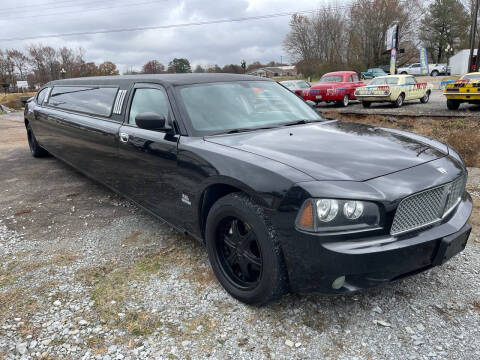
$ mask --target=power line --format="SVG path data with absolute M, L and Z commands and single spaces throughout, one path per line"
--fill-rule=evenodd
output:
M 9 14 L 18 12 L 31 11 L 41 11 L 52 10 L 62 8 L 80 6 L 91 4 L 98 4 L 98 1 L 94 1 L 90 0 L 84 3 L 80 0 L 66 0 L 64 1 L 54 2 L 42 4 L 34 5 L 21 6 L 17 6 L 9 8 L 3 8 L 2 11 L 3 14 Z M 68 4 L 73 2 L 73 5 L 67 5 L 57 6 L 57 5 L 66 3 Z M 48 5 L 48 8 L 38 8 L 40 7 L 44 7 Z M 12 10 L 11 11 L 7 13 L 8 10 Z M 53 8 L 52 5 L 56 5 Z M 112 0 L 106 0 L 109 1 L 114 1 Z
M 13 18 L 15 19 L 33 18 L 53 16 L 62 15 L 78 15 L 79 13 L 92 12 L 92 11 L 107 10 L 117 8 L 121 8 L 138 6 L 154 4 L 160 4 L 159 0 L 151 0 L 146 2 L 129 4 L 113 6 L 94 8 L 87 9 L 75 11 L 71 11 L 55 13 L 44 14 L 40 14 L 24 16 L 20 16 Z M 11 19 L 0 19 L 0 21 L 7 21 Z
M 277 13 L 255 16 L 226 19 L 221 19 L 208 21 L 204 21 L 185 23 L 153 26 L 126 28 L 77 32 L 40 35 L 36 36 L 24 37 L 0 38 L 0 41 L 17 41 L 64 37 L 100 34 L 115 33 L 140 31 L 168 29 L 175 28 L 195 26 L 208 25 L 226 23 L 240 22 L 252 20 L 259 20 L 279 17 L 290 16 L 296 14 L 311 14 L 322 10 L 324 9 L 316 9 L 312 10 L 305 10 L 301 11 Z M 345 8 L 350 6 L 342 6 L 335 8 L 335 10 Z
M 125 7 L 136 6 L 140 3 L 130 3 L 132 2 L 124 4 L 120 4 L 116 6 L 110 6 L 106 7 L 104 6 L 99 8 L 95 7 L 91 7 L 86 9 L 78 10 L 69 10 L 68 12 L 52 13 L 48 13 L 44 14 L 36 12 L 35 15 L 19 16 L 10 13 L 11 16 L 4 20 L 38 17 L 41 16 L 47 16 L 60 15 L 72 13 L 72 14 L 76 14 L 84 12 L 93 11 L 100 9 L 107 9 L 119 7 Z M 90 1 L 85 3 L 78 3 L 71 5 L 41 9 L 39 10 L 42 12 L 44 11 L 57 10 L 75 7 L 84 6 L 91 4 L 98 4 L 98 1 Z M 169 0 L 152 0 L 147 3 L 164 3 Z M 107 2 L 116 1 L 114 0 L 107 0 Z M 144 2 L 140 4 L 145 4 Z

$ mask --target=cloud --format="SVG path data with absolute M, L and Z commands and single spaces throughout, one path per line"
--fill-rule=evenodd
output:
M 240 63 L 241 59 L 246 59 L 247 63 L 255 61 L 267 62 L 272 60 L 279 61 L 282 55 L 284 61 L 288 59 L 282 47 L 282 42 L 289 29 L 288 23 L 290 19 L 286 17 L 159 30 L 88 35 L 21 41 L 0 42 L 0 48 L 23 48 L 32 43 L 40 43 L 57 47 L 65 46 L 84 49 L 87 61 L 101 62 L 107 60 L 114 61 L 122 72 L 127 66 L 137 68 L 149 60 L 156 59 L 165 64 L 175 57 L 184 57 L 189 59 L 192 64 L 217 64 Z M 106 0 L 94 2 L 90 0 L 60 0 L 54 3 L 50 0 L 42 0 L 34 6 L 32 0 L 2 0 L 2 6 L 7 9 L 0 20 L 2 31 L 2 38 L 19 37 L 110 29 L 152 26 L 244 17 L 274 13 L 309 10 L 319 7 L 319 3 L 303 0 L 292 1 L 288 0 L 180 0 Z M 54 13 L 63 15 L 45 16 Z

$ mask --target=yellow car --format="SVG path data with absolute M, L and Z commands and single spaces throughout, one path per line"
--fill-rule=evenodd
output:
M 404 103 L 406 101 L 418 99 L 423 103 L 427 103 L 431 94 L 432 86 L 426 83 L 418 83 L 413 75 L 388 75 L 374 78 L 367 86 L 357 88 L 355 92 L 355 97 L 362 102 L 364 107 L 370 107 L 371 103 L 376 102 L 390 102 L 396 107 L 401 107 Z
M 447 99 L 447 108 L 451 110 L 456 110 L 459 108 L 460 104 L 464 102 L 472 104 L 480 104 L 480 72 L 471 72 L 473 73 L 468 73 L 461 77 L 460 79 L 453 83 L 448 84 L 445 88 L 444 93 Z

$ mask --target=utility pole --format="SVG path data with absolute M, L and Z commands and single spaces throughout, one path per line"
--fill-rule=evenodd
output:
M 475 39 L 476 35 L 477 21 L 479 2 L 479 0 L 475 0 L 475 9 L 473 13 L 472 14 L 472 22 L 470 32 L 470 51 L 468 65 L 468 72 L 470 72 L 472 68 L 472 64 L 474 48 Z M 479 55 L 478 50 L 477 51 L 477 55 Z

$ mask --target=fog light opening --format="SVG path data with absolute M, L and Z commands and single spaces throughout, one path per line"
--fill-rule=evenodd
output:
M 332 282 L 332 288 L 336 290 L 340 289 L 344 284 L 345 282 L 345 275 L 337 278 Z

